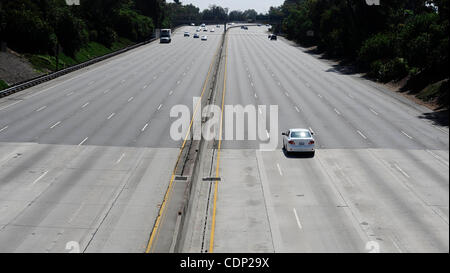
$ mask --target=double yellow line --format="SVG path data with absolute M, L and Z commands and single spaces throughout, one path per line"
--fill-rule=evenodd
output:
M 221 150 L 222 139 L 223 125 L 223 117 L 225 97 L 226 92 L 227 70 L 228 46 L 228 36 L 225 36 L 226 41 L 225 48 L 225 56 L 224 77 L 222 97 L 221 113 L 220 126 L 218 147 L 216 165 L 216 178 L 219 178 L 219 170 Z M 211 229 L 209 249 L 209 253 L 213 253 L 214 249 L 214 239 L 215 233 L 216 213 L 217 204 L 218 186 L 218 180 L 215 181 L 214 190 L 213 205 L 212 224 Z
M 165 216 L 165 209 L 170 199 L 172 192 L 174 179 L 176 174 L 176 171 L 182 155 L 183 151 L 185 147 L 193 124 L 194 118 L 199 108 L 207 86 L 213 66 L 217 56 L 220 46 L 217 49 L 212 61 L 209 67 L 208 73 L 203 85 L 202 92 L 200 98 L 201 98 L 197 103 L 195 107 L 194 112 L 191 119 L 190 124 L 185 137 L 182 145 L 173 171 L 171 177 L 169 185 L 167 189 L 162 203 L 154 226 L 151 233 L 146 249 L 145 253 L 151 253 L 152 249 L 155 239 L 159 235 L 161 223 Z

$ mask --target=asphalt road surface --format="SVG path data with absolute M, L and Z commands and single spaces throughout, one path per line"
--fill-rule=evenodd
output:
M 176 31 L 170 44 L 152 43 L 35 87 L 0 100 L 0 252 L 144 252 L 178 155 L 180 141 L 172 141 L 169 133 L 171 122 L 169 113 L 172 106 L 180 104 L 192 107 L 192 97 L 200 95 L 211 61 L 219 44 L 221 29 L 208 34 L 208 41 L 183 36 L 184 31 L 195 32 L 195 27 L 184 27 Z
M 317 148 L 315 157 L 285 155 L 281 149 L 282 137 L 278 137 L 278 150 L 264 151 L 259 149 L 260 141 L 223 141 L 220 159 L 220 181 L 218 185 L 214 248 L 214 252 L 449 252 L 449 129 L 426 118 L 431 111 L 358 76 L 339 73 L 337 68 L 282 39 L 271 41 L 267 38 L 267 27 L 249 27 L 249 30 L 233 29 L 228 33 L 228 52 L 225 105 L 279 105 L 279 126 L 277 134 L 290 128 L 311 128 L 315 133 Z

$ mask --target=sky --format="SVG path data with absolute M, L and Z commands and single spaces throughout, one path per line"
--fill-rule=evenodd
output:
M 229 8 L 230 11 L 235 10 L 241 10 L 243 11 L 249 9 L 255 9 L 259 13 L 265 13 L 269 10 L 270 6 L 279 6 L 283 4 L 284 0 L 180 0 L 184 4 L 192 4 L 198 7 L 202 10 L 208 8 L 208 6 L 213 4 L 221 6 L 225 8 Z M 167 2 L 174 2 L 171 0 L 167 0 Z

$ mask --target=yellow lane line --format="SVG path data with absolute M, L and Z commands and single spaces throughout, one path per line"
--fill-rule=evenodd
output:
M 181 156 L 188 139 L 190 131 L 192 127 L 195 115 L 197 112 L 200 105 L 201 100 L 199 100 L 196 105 L 192 116 L 191 121 L 179 153 L 174 169 L 172 173 L 169 185 L 167 189 L 162 203 L 154 226 L 151 233 L 146 249 L 145 253 L 150 253 L 156 236 L 159 234 L 159 228 L 161 224 L 162 219 L 165 215 L 165 209 L 167 203 L 170 199 L 173 187 L 173 182 L 175 177 L 175 173 L 177 168 L 180 161 Z M 208 73 L 203 85 L 202 92 L 200 98 L 203 98 L 211 72 L 213 65 L 219 50 L 220 46 L 219 46 L 216 51 L 212 61 L 209 67 Z
M 225 48 L 225 60 L 224 75 L 224 79 L 222 99 L 221 114 L 220 127 L 219 138 L 217 158 L 216 165 L 216 178 L 220 177 L 219 176 L 219 172 L 220 158 L 222 140 L 223 122 L 223 117 L 225 97 L 226 90 L 227 72 L 227 67 L 228 39 L 227 37 Z M 212 222 L 210 238 L 209 253 L 213 253 L 214 249 L 215 224 L 216 220 L 217 197 L 218 193 L 218 181 L 215 181 L 214 191 L 213 208 Z

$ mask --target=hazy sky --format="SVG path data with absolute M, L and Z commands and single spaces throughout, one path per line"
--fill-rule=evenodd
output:
M 198 7 L 202 10 L 208 8 L 208 6 L 213 4 L 223 6 L 221 7 L 228 8 L 231 10 L 240 10 L 255 9 L 258 13 L 263 13 L 267 12 L 270 6 L 278 6 L 282 4 L 285 0 L 180 0 L 184 4 L 192 4 Z M 167 0 L 167 2 L 174 2 L 171 0 Z

